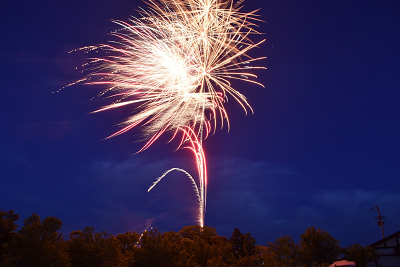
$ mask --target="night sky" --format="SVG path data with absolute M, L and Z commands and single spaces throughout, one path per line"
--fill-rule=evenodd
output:
M 360 243 L 366 245 L 378 241 L 382 236 L 374 217 L 378 215 L 371 207 L 379 206 L 382 215 L 386 217 L 385 231 L 387 235 L 400 231 L 400 104 L 400 1 L 338 0 L 316 1 L 272 0 L 260 1 L 246 0 L 244 10 L 249 11 L 261 7 L 259 13 L 265 22 L 258 25 L 264 36 L 253 36 L 254 40 L 267 39 L 260 48 L 252 52 L 252 56 L 268 56 L 260 63 L 269 69 L 256 72 L 265 88 L 247 83 L 233 83 L 235 87 L 247 97 L 255 112 L 246 116 L 234 99 L 226 104 L 232 128 L 219 130 L 203 142 L 208 164 L 209 183 L 205 224 L 217 229 L 218 234 L 229 237 L 237 226 L 243 233 L 250 232 L 262 246 L 284 235 L 292 236 L 297 242 L 305 229 L 312 226 L 327 231 L 344 246 Z M 139 129 L 111 139 L 103 139 L 118 130 L 117 124 L 131 114 L 132 110 L 126 109 L 90 114 L 95 109 L 110 102 L 97 96 L 100 90 L 94 86 L 72 86 L 55 93 L 60 88 L 83 77 L 77 68 L 88 61 L 84 53 L 68 51 L 84 46 L 105 43 L 110 39 L 109 33 L 118 28 L 111 19 L 126 20 L 145 4 L 136 0 L 105 1 L 101 0 L 39 1 L 1 0 L 0 5 L 1 16 L 0 73 L 0 209 L 13 210 L 20 215 L 19 225 L 34 212 L 43 218 L 49 215 L 61 218 L 65 235 L 88 226 L 116 234 L 131 231 L 141 232 L 154 226 L 162 231 L 177 231 L 184 226 L 197 224 L 197 203 L 190 181 L 181 173 L 171 173 L 149 194 L 146 189 L 166 170 L 173 167 L 184 168 L 195 176 L 196 170 L 189 150 L 176 150 L 177 142 L 168 143 L 168 135 L 142 153 L 135 154 L 145 143 L 137 141 L 141 133 Z

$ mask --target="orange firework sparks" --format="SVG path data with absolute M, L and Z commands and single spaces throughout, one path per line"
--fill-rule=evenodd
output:
M 258 20 L 255 11 L 248 13 L 241 12 L 240 2 L 236 4 L 231 0 L 167 0 L 167 1 L 148 1 L 149 10 L 141 10 L 141 18 L 132 18 L 130 22 L 114 21 L 122 28 L 113 33 L 117 40 L 107 44 L 80 48 L 87 51 L 103 51 L 107 53 L 105 57 L 93 58 L 87 65 L 89 72 L 88 77 L 78 82 L 90 85 L 103 85 L 106 89 L 100 94 L 115 99 L 112 103 L 95 111 L 99 112 L 124 106 L 130 106 L 136 111 L 122 123 L 122 129 L 108 137 L 121 134 L 139 126 L 143 128 L 143 138 L 148 141 L 139 152 L 148 148 L 163 134 L 168 131 L 173 131 L 173 139 L 180 130 L 184 134 L 179 147 L 189 147 L 194 153 L 198 168 L 199 184 L 184 170 L 176 168 L 167 171 L 150 187 L 149 191 L 167 174 L 173 170 L 184 171 L 194 183 L 199 202 L 199 223 L 203 227 L 206 201 L 207 176 L 205 155 L 202 146 L 202 142 L 216 126 L 219 120 L 222 128 L 225 122 L 229 126 L 229 118 L 224 106 L 226 99 L 231 96 L 242 106 L 245 112 L 252 110 L 244 95 L 232 87 L 230 80 L 235 79 L 262 85 L 254 80 L 256 76 L 250 70 L 264 68 L 251 66 L 251 63 L 265 57 L 253 58 L 246 53 L 265 41 L 254 43 L 248 37 L 252 34 L 259 34 L 254 28 Z

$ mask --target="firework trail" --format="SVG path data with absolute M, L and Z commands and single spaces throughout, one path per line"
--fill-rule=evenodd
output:
M 254 43 L 248 37 L 252 34 L 259 34 L 254 28 L 258 19 L 255 11 L 248 13 L 241 12 L 240 2 L 235 3 L 231 0 L 175 0 L 157 1 L 149 0 L 148 9 L 140 11 L 141 17 L 131 18 L 129 22 L 114 21 L 121 29 L 112 33 L 116 40 L 106 44 L 81 48 L 80 50 L 102 52 L 106 55 L 94 58 L 86 65 L 87 77 L 77 82 L 89 85 L 102 85 L 105 89 L 99 95 L 113 99 L 112 103 L 93 112 L 98 112 L 125 106 L 133 107 L 134 113 L 121 124 L 122 129 L 108 137 L 113 137 L 139 126 L 143 129 L 143 140 L 147 141 L 139 152 L 149 148 L 163 133 L 172 132 L 172 139 L 182 135 L 179 147 L 188 148 L 194 153 L 199 174 L 198 185 L 192 176 L 182 169 L 174 168 L 166 172 L 154 182 L 149 191 L 169 172 L 175 170 L 185 172 L 193 183 L 199 202 L 199 224 L 203 227 L 206 202 L 207 177 L 206 162 L 202 141 L 216 128 L 219 121 L 221 129 L 226 122 L 229 130 L 229 118 L 224 106 L 228 96 L 233 98 L 241 105 L 245 112 L 252 109 L 244 95 L 231 86 L 231 80 L 240 80 L 262 85 L 253 79 L 257 77 L 250 70 L 265 68 L 250 66 L 251 63 L 265 57 L 253 58 L 246 53 L 265 41 Z
M 182 142 L 189 143 L 189 145 L 183 147 L 191 150 L 195 157 L 197 165 L 199 177 L 199 187 L 194 178 L 186 171 L 182 169 L 178 168 L 173 168 L 168 170 L 162 174 L 162 176 L 158 177 L 154 183 L 149 187 L 148 192 L 149 192 L 169 173 L 176 170 L 185 173 L 191 181 L 198 200 L 199 206 L 199 213 L 198 217 L 199 225 L 203 227 L 204 225 L 204 216 L 206 201 L 207 178 L 207 174 L 205 156 L 202 145 L 193 129 L 187 127 L 186 129 L 182 129 L 184 139 L 182 139 Z

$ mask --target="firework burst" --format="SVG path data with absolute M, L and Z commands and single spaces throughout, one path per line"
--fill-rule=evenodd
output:
M 107 44 L 80 48 L 87 51 L 105 51 L 105 57 L 94 58 L 85 66 L 89 73 L 86 78 L 78 82 L 90 85 L 101 85 L 106 89 L 100 94 L 113 99 L 112 103 L 93 112 L 98 112 L 130 105 L 135 112 L 121 124 L 121 129 L 108 137 L 119 135 L 139 126 L 143 129 L 143 138 L 147 141 L 139 152 L 149 148 L 164 132 L 172 132 L 172 139 L 181 133 L 182 137 L 179 147 L 186 147 L 192 150 L 195 156 L 199 177 L 198 184 L 185 170 L 174 168 L 165 173 L 150 187 L 149 191 L 167 174 L 173 170 L 184 171 L 192 181 L 199 201 L 199 224 L 203 227 L 206 202 L 207 176 L 205 155 L 202 146 L 202 141 L 216 128 L 218 120 L 222 128 L 225 123 L 229 126 L 229 118 L 224 106 L 228 97 L 233 97 L 243 108 L 245 112 L 252 110 L 244 95 L 232 87 L 230 80 L 242 80 L 261 85 L 253 79 L 257 77 L 250 70 L 264 67 L 255 67 L 250 64 L 265 57 L 253 58 L 246 53 L 263 42 L 253 43 L 248 36 L 252 34 L 259 34 L 254 28 L 258 19 L 255 11 L 248 13 L 241 12 L 240 2 L 235 4 L 232 0 L 169 0 L 165 1 L 148 1 L 148 10 L 141 10 L 139 18 L 131 18 L 129 22 L 115 21 L 121 28 L 113 33 L 115 40 Z

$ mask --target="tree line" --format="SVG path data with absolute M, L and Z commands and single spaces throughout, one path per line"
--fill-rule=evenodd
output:
M 290 236 L 278 237 L 274 243 L 269 243 L 265 246 L 257 244 L 255 239 L 250 233 L 242 234 L 238 228 L 234 229 L 232 235 L 229 239 L 218 235 L 215 229 L 211 227 L 189 226 L 184 227 L 178 232 L 173 231 L 162 233 L 155 229 L 141 233 L 131 232 L 115 235 L 105 232 L 95 232 L 94 227 L 87 227 L 82 230 L 73 231 L 68 235 L 68 239 L 64 239 L 61 232 L 62 220 L 51 216 L 42 219 L 35 213 L 25 219 L 20 229 L 16 223 L 20 216 L 12 211 L 6 211 L 0 210 L 0 266 L 9 267 L 105 267 L 221 267 L 252 267 L 256 266 L 273 267 L 316 267 L 328 266 L 339 258 L 355 261 L 358 266 L 365 266 L 366 262 L 374 260 L 374 252 L 372 247 L 355 244 L 349 247 L 341 248 L 338 240 L 330 236 L 328 232 L 312 227 L 305 230 L 298 245 Z

